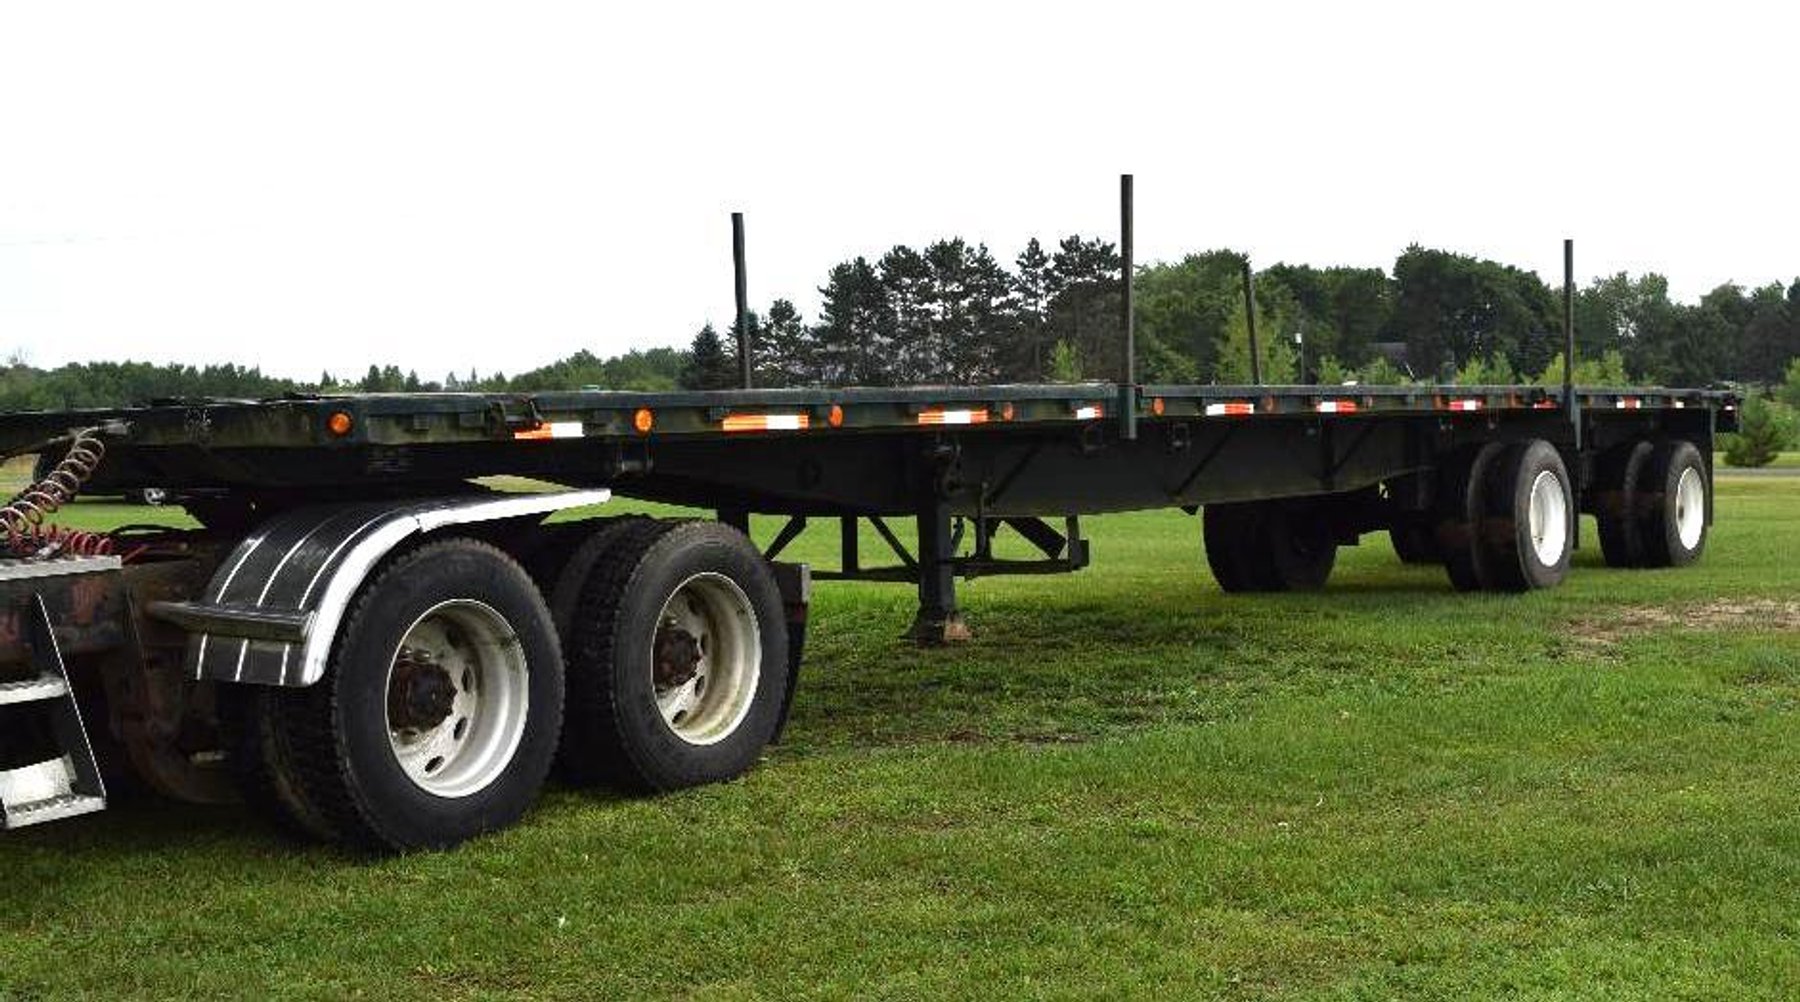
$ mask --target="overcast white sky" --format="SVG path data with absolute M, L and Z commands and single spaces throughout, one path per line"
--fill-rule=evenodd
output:
M 437 379 L 450 369 L 519 372 L 585 347 L 601 353 L 686 342 L 700 322 L 732 314 L 728 211 L 747 212 L 752 303 L 789 296 L 810 315 L 830 263 L 951 234 L 985 242 L 1008 262 L 1029 235 L 1116 234 L 1117 173 L 1136 173 L 1141 261 L 1223 245 L 1248 250 L 1256 260 L 1385 265 L 1414 240 L 1560 274 L 1560 238 L 1576 237 L 1579 274 L 1661 270 L 1685 299 L 1727 280 L 1753 285 L 1800 276 L 1797 8 L 1779 3 L 1082 3 L 382 4 L 52 4 L 0 1 L 0 347 L 47 366 L 71 360 L 237 361 L 301 379 L 391 362 Z

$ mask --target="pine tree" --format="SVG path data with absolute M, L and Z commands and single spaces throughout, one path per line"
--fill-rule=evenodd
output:
M 1051 261 L 1050 280 L 1051 299 L 1050 326 L 1053 338 L 1069 341 L 1093 374 L 1118 372 L 1122 360 L 1118 325 L 1121 261 L 1114 246 L 1098 239 L 1085 240 L 1075 235 L 1062 240 Z
M 924 257 L 910 247 L 901 245 L 893 248 L 878 261 L 877 268 L 891 325 L 891 352 L 888 374 L 897 385 L 915 384 L 932 381 L 937 362 L 937 350 L 931 269 Z
M 709 322 L 695 335 L 690 348 L 690 357 L 680 376 L 681 388 L 693 390 L 708 390 L 729 388 L 736 385 L 733 363 L 734 359 L 727 352 L 715 328 Z
M 827 385 L 888 385 L 895 382 L 891 358 L 892 316 L 884 288 L 874 267 L 866 259 L 859 257 L 831 268 L 826 285 L 819 290 L 823 301 L 819 323 L 811 330 L 812 356 L 822 382 Z
M 977 244 L 967 255 L 964 276 L 964 306 L 969 315 L 971 326 L 966 340 L 952 347 L 952 364 L 958 382 L 979 384 L 999 381 L 1006 370 L 1005 355 L 1017 343 L 1020 320 L 1017 302 L 1013 296 L 1014 280 L 985 246 Z
M 1244 306 L 1240 303 L 1231 316 L 1217 347 L 1215 377 L 1217 383 L 1229 385 L 1247 385 L 1252 383 L 1252 374 L 1249 329 Z M 1275 316 L 1265 311 L 1259 302 L 1257 311 L 1258 347 L 1262 382 L 1269 385 L 1289 384 L 1294 380 L 1296 372 L 1294 351 L 1285 340 L 1272 334 L 1280 328 Z
M 816 385 L 820 380 L 813 354 L 813 344 L 800 315 L 792 302 L 778 298 L 769 307 L 766 322 L 755 328 L 757 336 L 753 350 L 757 385 L 775 387 Z
M 1034 236 L 1015 260 L 1017 272 L 1012 282 L 1017 320 L 1016 333 L 1010 349 L 1002 354 L 1001 367 L 1002 378 L 1012 381 L 1036 382 L 1046 378 L 1049 344 L 1049 314 L 1051 295 L 1050 260 Z

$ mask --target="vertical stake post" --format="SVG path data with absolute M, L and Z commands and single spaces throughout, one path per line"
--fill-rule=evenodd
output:
M 1579 404 L 1575 387 L 1576 341 L 1574 315 L 1575 291 L 1573 263 L 1573 240 L 1565 238 L 1564 243 L 1563 324 L 1564 328 L 1564 405 L 1573 429 L 1575 449 L 1578 453 L 1582 446 L 1582 428 Z
M 1119 427 L 1121 439 L 1134 441 L 1137 437 L 1138 400 L 1135 354 L 1134 305 L 1133 194 L 1133 174 L 1122 174 L 1120 178 L 1120 241 L 1122 269 L 1121 323 L 1123 342 L 1122 370 L 1118 392 Z
M 741 387 L 747 389 L 752 388 L 752 364 L 750 355 L 744 225 L 744 216 L 742 212 L 731 212 L 735 287 L 737 349 L 739 358 Z
M 1262 386 L 1260 351 L 1256 326 L 1255 305 L 1252 267 L 1247 254 L 1243 263 L 1243 287 L 1249 344 L 1252 384 Z

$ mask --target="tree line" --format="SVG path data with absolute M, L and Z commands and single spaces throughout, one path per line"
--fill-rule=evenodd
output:
M 0 412 L 113 407 L 154 402 L 208 398 L 257 399 L 324 393 L 429 392 L 444 391 L 527 392 L 584 388 L 655 390 L 675 390 L 687 358 L 686 352 L 667 347 L 633 351 L 604 359 L 585 349 L 545 366 L 509 377 L 503 373 L 453 372 L 438 380 L 422 379 L 416 371 L 372 364 L 363 376 L 339 378 L 326 370 L 315 382 L 266 375 L 257 367 L 229 364 L 202 366 L 132 362 L 72 363 L 49 369 L 34 367 L 17 354 L 0 369 Z
M 749 317 L 754 380 L 758 386 L 956 384 L 1114 378 L 1120 371 L 1120 258 L 1114 244 L 1072 235 L 1048 251 L 1034 238 L 1006 267 L 984 246 L 951 237 L 918 250 L 899 245 L 873 261 L 860 256 L 831 268 L 820 291 L 821 312 L 809 323 L 786 298 Z M 1266 382 L 1404 381 L 1503 382 L 1538 379 L 1561 364 L 1562 296 L 1533 272 L 1493 261 L 1414 245 L 1400 254 L 1392 269 L 1277 264 L 1256 274 L 1253 297 L 1261 373 Z M 1582 380 L 1700 386 L 1723 382 L 1777 383 L 1800 350 L 1800 280 L 1750 288 L 1726 283 L 1691 304 L 1672 301 L 1664 276 L 1620 273 L 1592 281 L 1576 293 L 1575 315 Z M 1134 279 L 1139 375 L 1145 381 L 1241 383 L 1251 380 L 1250 318 L 1242 286 L 1246 256 L 1234 250 L 1212 250 L 1138 268 Z M 694 337 L 679 379 L 684 387 L 703 389 L 737 386 L 736 324 L 723 332 L 708 323 Z

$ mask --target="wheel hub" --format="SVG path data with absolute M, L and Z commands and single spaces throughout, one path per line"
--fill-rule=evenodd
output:
M 697 676 L 702 656 L 702 650 L 698 638 L 688 631 L 670 623 L 665 623 L 657 632 L 654 643 L 654 678 L 657 686 L 664 689 L 684 684 Z
M 403 647 L 394 663 L 388 691 L 388 711 L 390 727 L 403 730 L 428 731 L 440 725 L 451 715 L 457 690 L 448 672 L 429 651 Z

